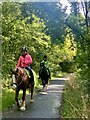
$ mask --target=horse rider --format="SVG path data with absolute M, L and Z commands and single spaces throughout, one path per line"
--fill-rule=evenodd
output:
M 27 69 L 29 71 L 30 75 L 29 80 L 31 76 L 31 79 L 33 77 L 33 73 L 31 68 L 30 65 L 31 63 L 32 65 L 32 59 L 31 55 L 28 54 L 27 49 L 26 47 L 22 47 L 22 53 L 18 60 L 18 63 L 16 67 L 15 71 L 17 71 L 19 67 Z M 15 79 L 13 79 L 13 87 L 12 85 L 13 89 L 14 89 L 18 88 L 17 87 Z M 33 80 L 33 82 L 34 82 L 34 81 Z
M 43 65 L 46 69 L 48 74 L 48 78 L 51 79 L 50 71 L 49 68 L 47 55 L 44 55 L 43 59 L 40 64 L 39 77 L 38 79 L 40 79 L 42 67 Z

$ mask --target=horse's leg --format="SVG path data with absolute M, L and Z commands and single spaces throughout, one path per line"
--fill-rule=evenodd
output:
M 16 90 L 15 94 L 16 92 L 15 97 L 15 98 L 17 105 L 18 109 L 20 107 L 18 99 L 19 91 L 21 90 Z
M 47 91 L 48 80 L 48 76 L 45 81 L 45 87 Z
M 44 83 L 43 79 L 41 79 L 43 87 L 44 87 Z
M 46 80 L 42 79 L 43 90 L 44 92 L 45 85 L 45 81 Z
M 20 108 L 20 110 L 25 111 L 26 110 L 25 105 L 25 99 L 26 93 L 26 89 L 24 89 L 23 92 L 22 100 L 22 104 Z
M 30 72 L 31 78 L 31 98 L 30 102 L 33 102 L 33 96 L 34 84 L 34 75 L 32 71 Z
M 33 93 L 34 89 L 34 85 L 35 84 L 31 85 L 31 98 L 30 102 L 33 102 Z

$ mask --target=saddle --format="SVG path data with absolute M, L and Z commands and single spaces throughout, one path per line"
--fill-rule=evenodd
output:
M 29 71 L 30 70 L 25 69 L 26 72 L 29 78 L 31 77 Z

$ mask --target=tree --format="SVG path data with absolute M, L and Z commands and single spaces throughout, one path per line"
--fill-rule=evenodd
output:
M 54 42 L 54 43 L 58 41 L 62 42 L 63 40 L 62 33 L 63 35 L 66 27 L 65 23 L 64 25 L 65 16 L 66 18 L 65 9 L 62 9 L 62 7 L 60 3 L 54 3 L 46 2 L 48 3 L 44 2 L 35 3 L 37 2 L 34 3 L 24 3 L 22 7 L 22 13 L 24 17 L 28 16 L 32 16 L 31 17 L 30 23 L 33 19 L 32 14 L 33 13 L 38 16 L 41 20 L 44 20 L 46 26 L 45 28 L 46 34 L 51 36 L 52 42 Z
M 48 52 L 48 50 L 50 46 L 51 42 L 50 37 L 45 34 L 44 31 L 45 26 L 43 21 L 39 21 L 41 20 L 36 16 L 33 14 L 32 13 L 33 19 L 32 23 L 28 23 L 29 20 L 30 22 L 30 17 L 26 18 L 23 18 L 22 14 L 21 16 L 21 5 L 17 4 L 19 3 L 14 3 L 8 2 L 10 3 L 3 3 L 2 8 L 2 35 L 3 39 L 2 50 L 2 58 L 3 64 L 2 62 L 3 68 L 3 74 L 7 76 L 8 75 L 10 74 L 10 69 L 15 67 L 16 66 L 19 55 L 20 55 L 22 46 L 27 46 L 28 50 L 28 52 L 32 55 L 33 59 L 33 64 L 32 66 L 34 70 L 34 67 L 36 72 L 38 69 L 39 63 L 38 63 L 40 60 L 40 56 L 46 52 Z M 42 54 L 40 55 L 38 54 Z

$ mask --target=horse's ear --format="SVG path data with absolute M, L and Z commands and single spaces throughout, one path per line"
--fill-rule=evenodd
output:
M 16 72 L 18 72 L 18 70 L 20 69 L 16 68 Z
M 11 71 L 12 72 L 13 72 L 12 68 Z
M 19 70 L 17 68 L 13 69 L 15 70 L 11 69 L 11 72 L 12 74 L 17 72 Z
M 11 68 L 10 70 L 11 74 L 10 72 L 11 76 L 13 73 L 13 69 Z

